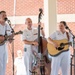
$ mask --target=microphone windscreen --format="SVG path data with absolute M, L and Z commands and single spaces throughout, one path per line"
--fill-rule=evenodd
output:
M 67 26 L 64 27 L 67 29 L 69 29 L 69 27 Z
M 9 19 L 7 17 L 3 19 L 6 21 Z

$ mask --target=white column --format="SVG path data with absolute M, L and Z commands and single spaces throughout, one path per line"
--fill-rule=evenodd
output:
M 50 34 L 56 30 L 57 26 L 57 19 L 56 6 L 56 0 L 44 0 L 44 18 L 45 30 L 46 38 L 49 37 Z

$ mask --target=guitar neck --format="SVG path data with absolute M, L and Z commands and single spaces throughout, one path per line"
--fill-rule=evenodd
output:
M 10 38 L 11 35 L 13 39 L 14 35 L 22 34 L 24 32 L 20 31 L 15 33 L 14 33 L 10 35 L 5 35 L 6 40 L 7 39 Z
M 72 43 L 70 42 L 66 43 L 63 44 L 65 45 L 70 45 Z

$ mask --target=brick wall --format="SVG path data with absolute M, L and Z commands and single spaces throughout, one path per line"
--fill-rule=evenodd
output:
M 39 8 L 43 8 L 44 10 L 44 2 L 43 4 L 44 0 L 16 0 L 17 4 L 16 2 L 16 16 L 29 16 L 38 15 L 38 13 L 39 11 L 38 12 Z M 75 14 L 75 0 L 57 0 L 57 13 L 60 14 Z M 0 0 L 0 10 L 5 10 L 6 11 L 8 16 L 12 16 L 15 14 L 13 13 L 14 7 L 13 9 L 14 5 L 14 0 Z M 12 49 L 11 44 L 9 44 L 8 47 L 9 51 L 8 49 L 8 61 L 7 66 L 6 75 L 12 75 L 12 53 L 11 55 Z M 24 45 L 21 39 L 21 35 L 18 35 L 14 37 L 15 41 L 14 39 L 14 55 L 16 58 L 16 52 L 19 48 L 20 49 L 23 51 L 23 45 Z M 14 28 L 15 32 L 20 30 L 24 30 L 25 26 L 26 25 L 16 25 Z M 69 27 L 70 27 L 74 34 L 75 34 L 75 29 L 74 31 L 75 23 L 75 22 L 69 22 L 67 23 Z M 36 26 L 36 24 L 33 25 Z
M 58 14 L 75 14 L 75 0 L 57 0 L 57 10 Z

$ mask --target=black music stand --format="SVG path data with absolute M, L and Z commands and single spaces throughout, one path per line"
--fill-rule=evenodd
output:
M 71 70 L 70 75 L 74 75 L 75 75 L 75 36 L 73 36 L 73 44 L 72 42 L 73 49 L 74 51 L 72 56 L 71 54 L 72 58 L 71 56 L 71 61 L 70 66 L 71 64 Z M 74 60 L 74 64 L 73 62 Z M 73 69 L 74 66 L 74 70 Z M 74 71 L 74 74 L 73 73 Z
M 75 47 L 74 43 L 75 45 L 74 41 L 75 42 L 74 38 L 75 40 L 75 37 L 72 32 L 67 25 L 66 24 L 65 28 L 70 31 L 69 32 L 72 36 L 72 46 L 74 51 L 72 56 L 71 54 L 72 57 L 71 57 L 70 70 L 70 75 L 73 75 L 72 69 L 73 71 L 72 67 L 74 67 L 74 75 L 75 75 L 75 48 L 73 47 Z M 74 59 L 74 65 L 73 62 L 73 57 Z
M 11 53 L 12 55 L 12 59 L 13 63 L 12 64 L 13 68 L 12 72 L 13 70 L 13 75 L 14 75 L 14 39 L 10 39 L 13 40 L 12 43 L 12 53 Z M 9 25 L 12 31 L 11 32 L 13 35 L 14 31 L 14 30 L 11 25 L 11 21 L 6 18 Z

